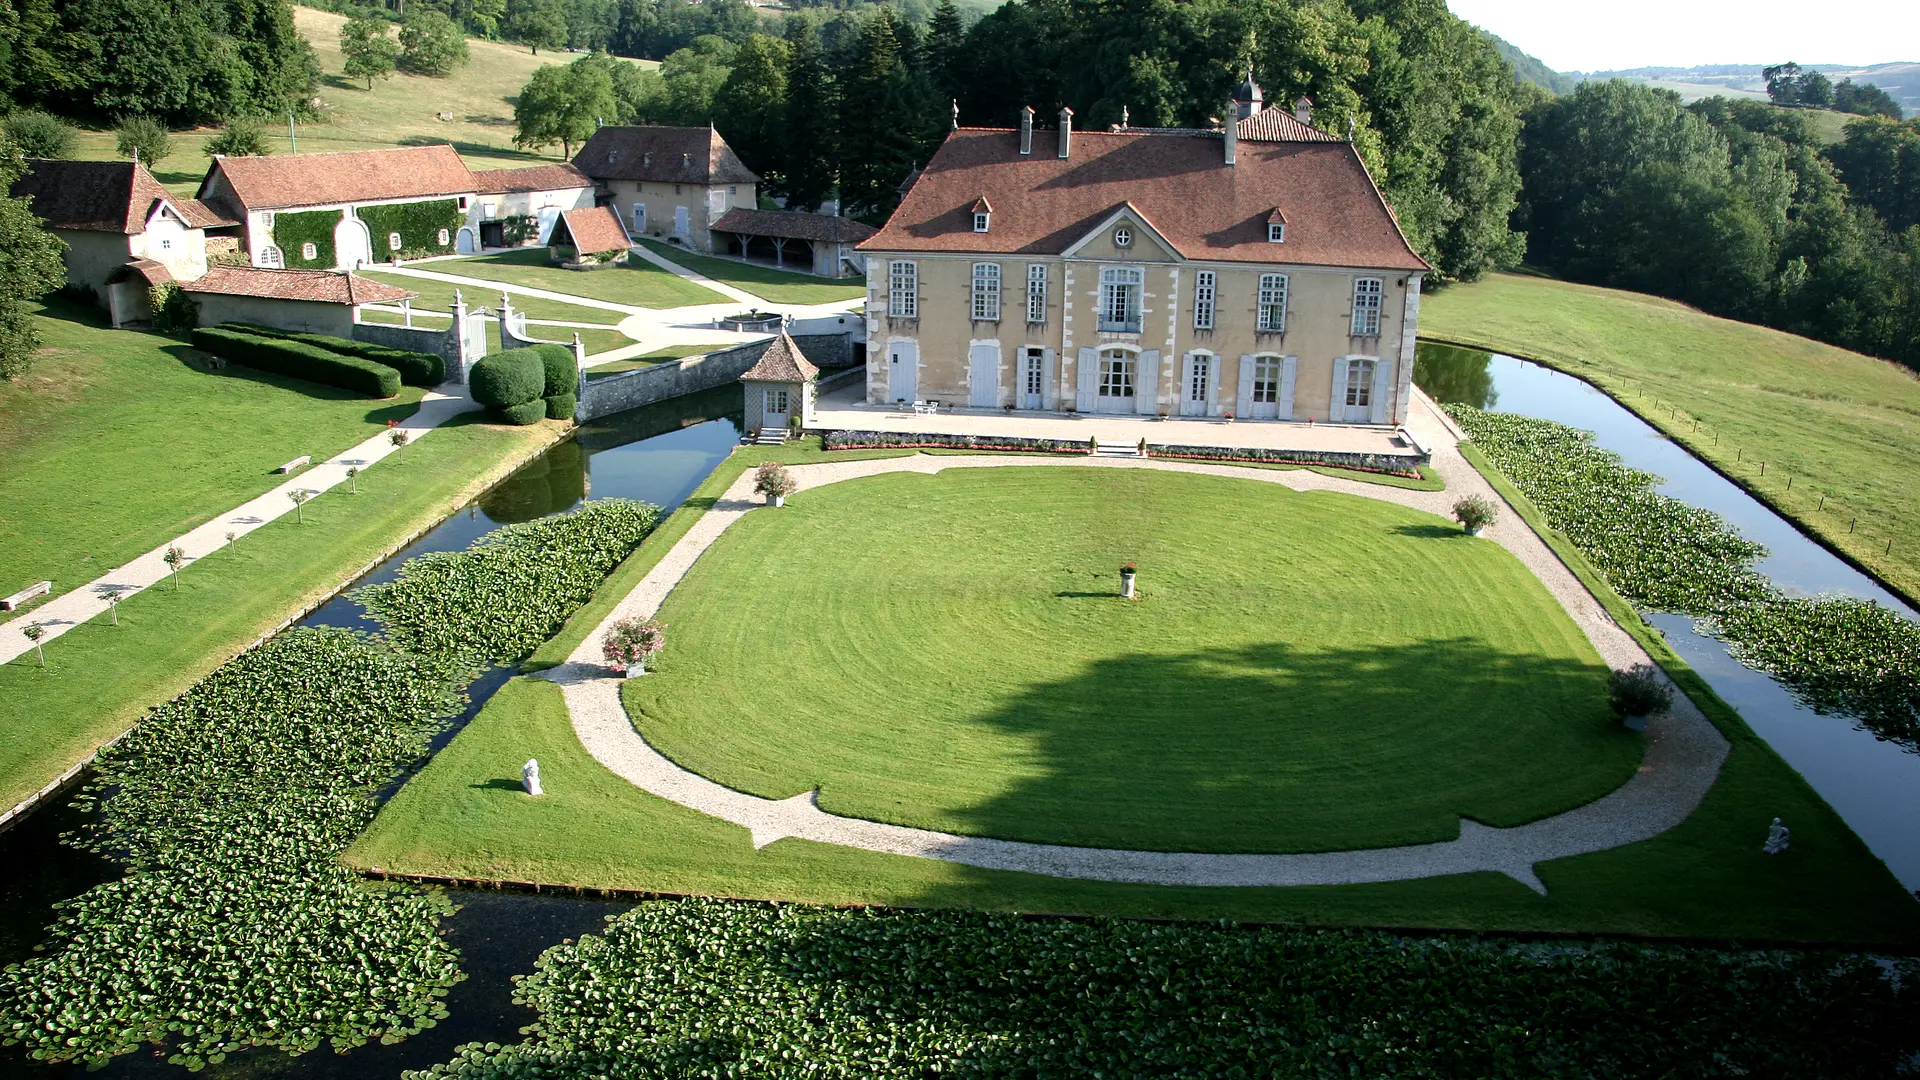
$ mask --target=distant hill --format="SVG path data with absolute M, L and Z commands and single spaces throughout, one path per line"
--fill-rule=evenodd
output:
M 1650 67 L 1573 74 L 1580 79 L 1604 80 L 1611 78 L 1631 79 L 1678 91 L 1687 101 L 1713 95 L 1766 99 L 1762 65 L 1702 65 L 1690 68 Z M 1920 63 L 1898 62 L 1861 67 L 1833 64 L 1802 64 L 1803 69 L 1821 71 L 1836 83 L 1844 79 L 1876 85 L 1898 102 L 1907 116 L 1920 115 Z
M 1513 68 L 1517 79 L 1540 86 L 1556 94 L 1570 93 L 1576 88 L 1580 80 L 1576 77 L 1554 71 L 1543 62 L 1494 34 L 1483 29 L 1480 33 L 1489 40 Z

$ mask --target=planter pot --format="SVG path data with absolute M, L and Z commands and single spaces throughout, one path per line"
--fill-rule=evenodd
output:
M 1481 535 L 1485 529 L 1485 525 L 1470 525 L 1468 526 L 1463 526 L 1466 535 L 1476 537 Z
M 1648 717 L 1644 715 L 1632 716 L 1622 716 L 1622 724 L 1630 730 L 1638 732 L 1645 732 L 1647 725 Z
M 1136 599 L 1136 575 L 1131 573 L 1121 573 L 1121 594 L 1124 599 Z
M 779 495 L 767 495 L 767 505 L 775 507 L 784 507 L 785 496 Z

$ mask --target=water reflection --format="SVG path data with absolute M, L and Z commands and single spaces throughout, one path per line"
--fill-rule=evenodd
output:
M 1464 404 L 1483 409 L 1495 409 L 1499 399 L 1490 369 L 1491 355 L 1484 351 L 1431 342 L 1418 342 L 1413 380 L 1430 396 L 1439 402 Z

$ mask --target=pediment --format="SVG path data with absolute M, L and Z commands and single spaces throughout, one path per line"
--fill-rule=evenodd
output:
M 1098 223 L 1084 232 L 1062 252 L 1063 258 L 1096 261 L 1155 262 L 1179 262 L 1183 257 L 1161 231 L 1142 213 L 1130 203 L 1124 203 L 1100 219 Z M 1123 228 L 1129 242 L 1123 245 L 1119 242 Z

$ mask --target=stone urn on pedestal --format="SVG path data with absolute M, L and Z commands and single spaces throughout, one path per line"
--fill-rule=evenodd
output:
M 1137 570 L 1134 563 L 1129 562 L 1123 565 L 1120 570 L 1121 594 L 1123 599 L 1136 599 L 1136 584 Z

